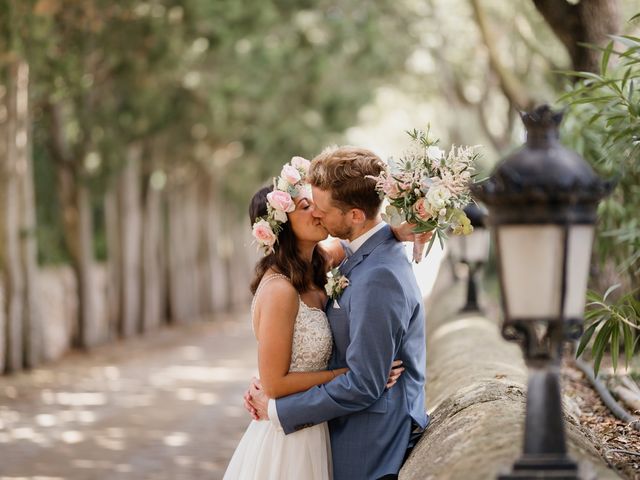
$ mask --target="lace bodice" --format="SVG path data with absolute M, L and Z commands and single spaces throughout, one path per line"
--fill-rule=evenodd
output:
M 291 361 L 289 371 L 294 372 L 326 370 L 332 348 L 332 335 L 326 315 L 322 310 L 307 306 L 299 297 L 299 309 L 295 320 L 292 344 Z M 278 273 L 264 277 L 255 294 L 251 310 L 253 316 L 255 301 L 262 288 L 270 281 L 275 278 L 289 279 L 285 276 Z

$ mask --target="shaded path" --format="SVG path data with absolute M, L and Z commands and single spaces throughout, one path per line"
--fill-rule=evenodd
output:
M 40 480 L 79 479 L 134 479 L 143 480 L 219 479 L 249 420 L 241 405 L 241 396 L 256 368 L 255 344 L 250 328 L 247 311 L 215 321 L 167 329 L 136 339 L 100 348 L 88 355 L 75 353 L 58 362 L 25 374 L 0 378 L 0 480 L 36 478 Z

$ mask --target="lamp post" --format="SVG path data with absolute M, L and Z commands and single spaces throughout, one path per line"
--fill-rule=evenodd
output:
M 470 203 L 464 210 L 473 227 L 473 232 L 468 235 L 457 235 L 450 238 L 448 243 L 452 260 L 456 263 L 462 263 L 466 264 L 468 268 L 467 289 L 467 295 L 466 302 L 460 311 L 462 313 L 479 311 L 477 280 L 478 273 L 486 262 L 489 254 L 489 232 L 485 227 L 485 223 L 486 211 L 478 206 L 474 203 Z
M 588 274 L 598 202 L 611 191 L 613 185 L 598 178 L 591 168 L 578 154 L 563 147 L 559 142 L 558 128 L 563 113 L 553 111 L 545 105 L 521 116 L 527 130 L 527 140 L 524 146 L 500 162 L 489 179 L 473 187 L 474 196 L 488 205 L 490 223 L 496 247 L 504 319 L 502 332 L 505 339 L 520 342 L 529 371 L 523 455 L 515 463 L 510 474 L 502 475 L 500 479 L 546 478 L 577 479 L 577 464 L 567 455 L 562 414 L 559 375 L 563 341 L 576 339 L 581 335 Z

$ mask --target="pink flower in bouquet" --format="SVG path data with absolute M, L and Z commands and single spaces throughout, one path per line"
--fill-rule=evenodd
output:
M 387 177 L 382 185 L 382 189 L 385 195 L 386 195 L 391 199 L 396 199 L 401 197 L 402 193 L 400 189 L 396 180 L 391 177 Z
M 291 212 L 295 210 L 295 205 L 289 193 L 278 190 L 275 190 L 267 194 L 267 199 L 269 203 L 274 209 L 279 210 L 285 212 Z
M 290 185 L 294 185 L 300 181 L 301 177 L 300 173 L 297 168 L 291 165 L 286 164 L 282 169 L 280 176 L 286 180 Z
M 419 198 L 413 206 L 414 212 L 421 220 L 425 221 L 429 220 L 432 216 L 428 209 L 428 205 L 425 198 Z
M 266 220 L 262 220 L 257 222 L 253 225 L 253 229 L 252 233 L 254 237 L 261 244 L 265 246 L 271 247 L 275 244 L 277 237 L 269 224 Z
M 310 167 L 310 161 L 302 157 L 298 156 L 294 156 L 291 160 L 291 165 L 297 169 L 302 170 L 307 173 Z

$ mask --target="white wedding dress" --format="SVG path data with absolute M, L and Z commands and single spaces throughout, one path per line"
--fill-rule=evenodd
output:
M 224 476 L 224 480 L 326 480 L 332 478 L 331 450 L 328 428 L 326 422 L 287 435 L 270 421 L 253 421 L 249 426 L 235 451 Z M 289 371 L 293 372 L 326 370 L 332 347 L 332 336 L 327 317 L 321 309 L 309 307 L 300 299 L 298 312 L 294 326 L 291 360 Z M 271 280 L 279 277 L 288 278 L 282 275 L 275 274 L 263 279 L 254 297 L 254 303 L 261 288 Z

